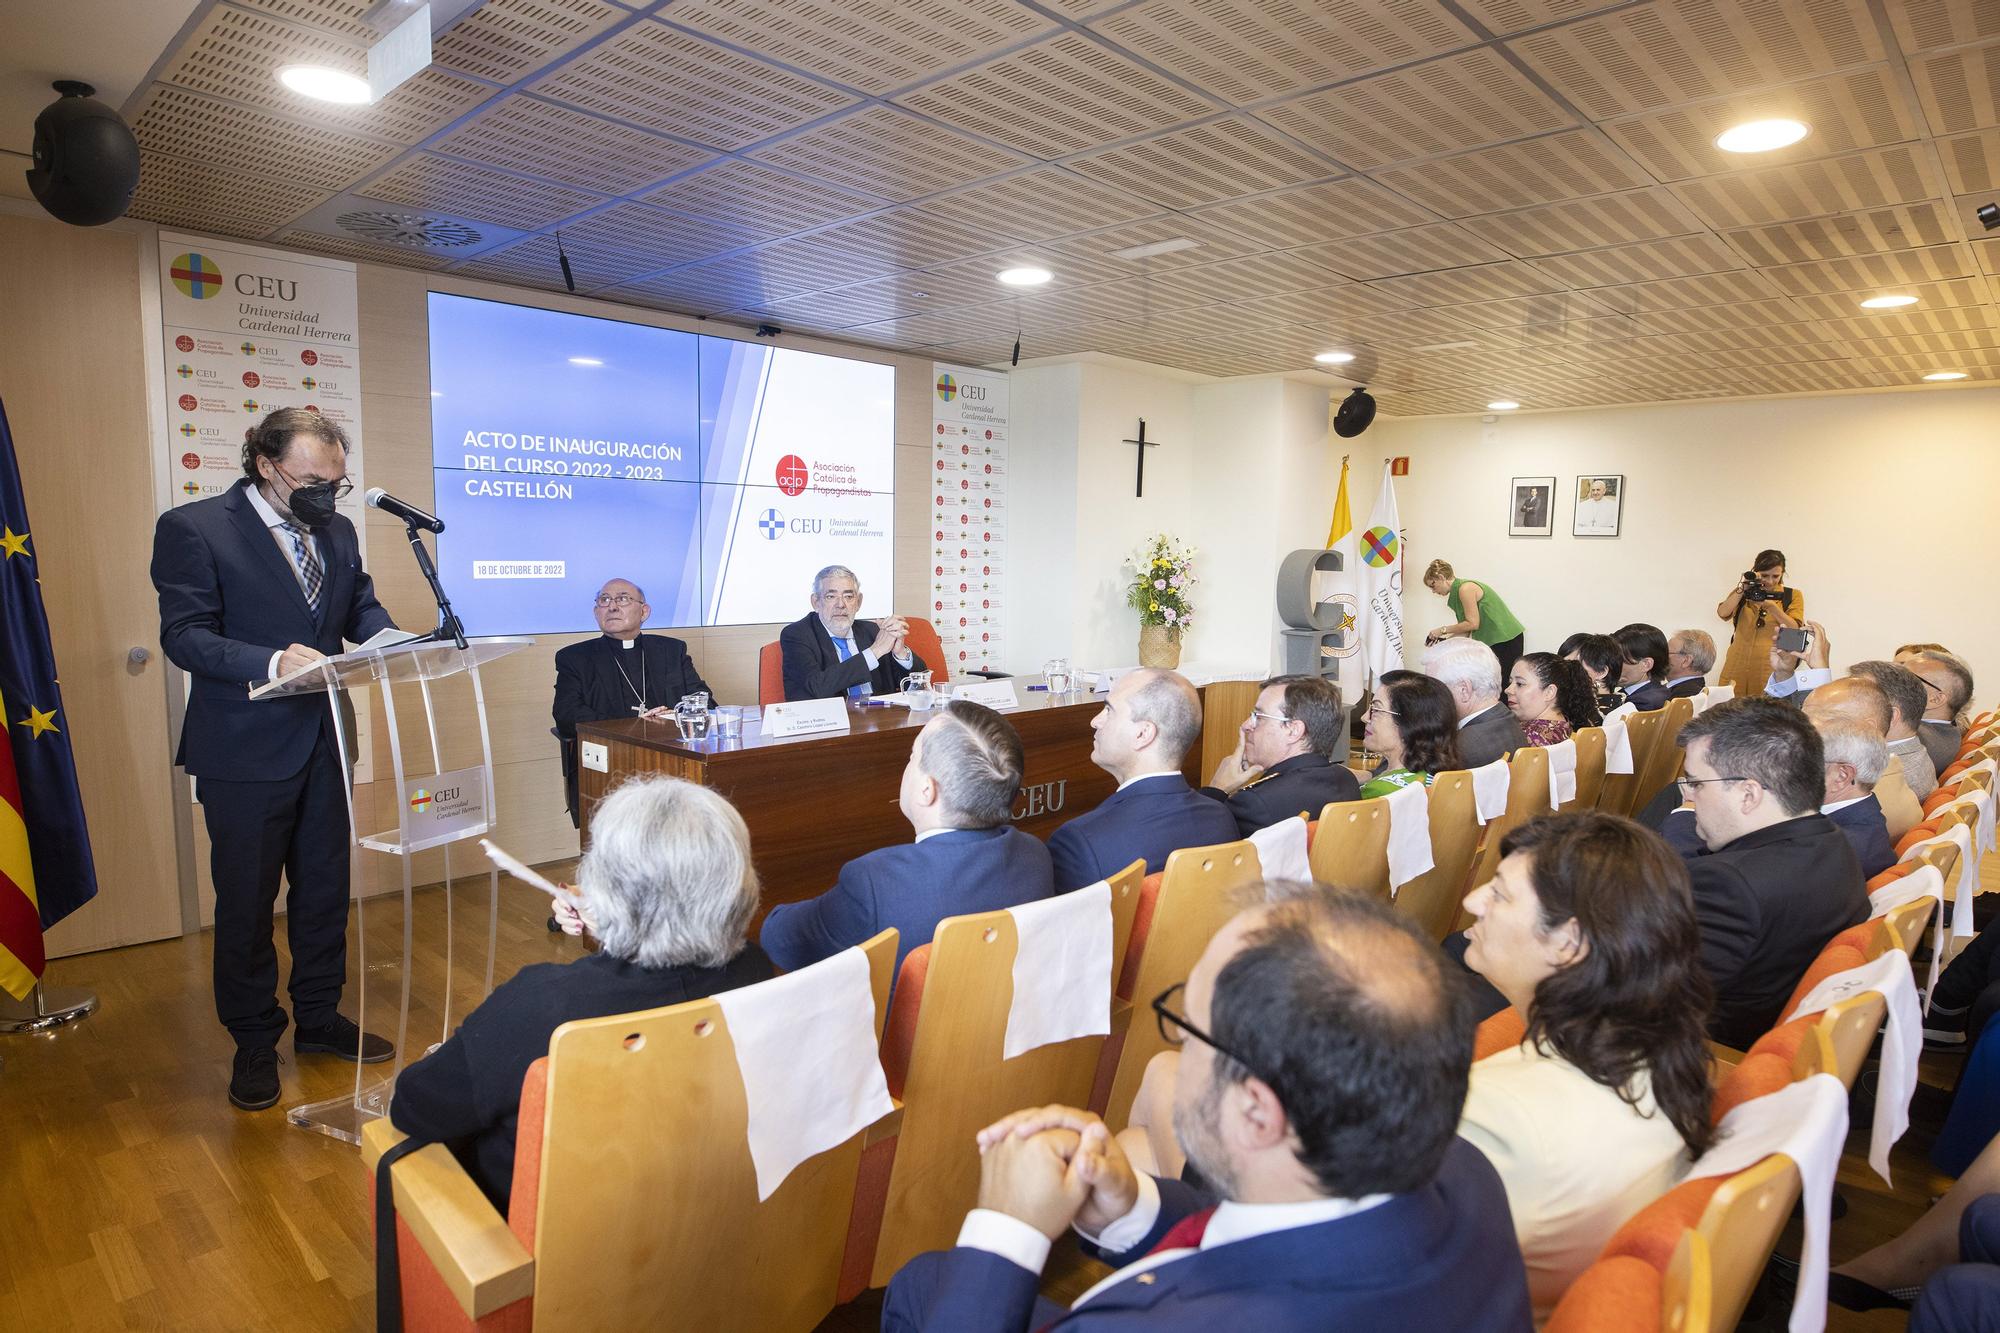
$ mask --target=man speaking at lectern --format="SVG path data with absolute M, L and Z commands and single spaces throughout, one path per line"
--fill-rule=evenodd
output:
M 337 1010 L 344 982 L 350 845 L 344 774 L 328 701 L 323 693 L 251 701 L 248 690 L 394 627 L 362 568 L 353 523 L 334 512 L 335 498 L 348 492 L 345 434 L 315 410 L 288 408 L 272 412 L 245 434 L 243 477 L 224 494 L 165 512 L 158 520 L 151 570 L 161 607 L 161 644 L 168 658 L 193 676 L 176 762 L 194 777 L 211 842 L 211 870 L 216 893 L 213 978 L 218 1016 L 237 1044 L 228 1097 L 241 1110 L 264 1109 L 280 1098 L 276 1045 L 288 1022 L 278 1003 L 273 911 L 281 874 L 286 878 L 295 1050 L 375 1064 L 394 1054 L 389 1041 L 361 1031 Z
M 897 693 L 905 676 L 928 667 L 906 644 L 907 622 L 892 615 L 878 623 L 857 619 L 862 599 L 857 577 L 846 566 L 830 565 L 816 574 L 810 601 L 814 612 L 786 626 L 780 633 L 784 695 L 787 701 Z

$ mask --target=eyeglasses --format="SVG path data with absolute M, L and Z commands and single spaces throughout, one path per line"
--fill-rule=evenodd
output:
M 1279 1084 L 1235 1051 L 1223 1045 L 1170 1006 L 1168 1002 L 1185 989 L 1185 981 L 1170 986 L 1151 1001 L 1161 1038 L 1171 1047 L 1180 1048 L 1189 1035 L 1216 1051 L 1227 1056 L 1278 1092 Z
M 309 478 L 302 480 L 293 477 L 281 466 L 274 463 L 274 469 L 294 490 L 305 489 L 313 486 L 326 485 L 331 487 L 333 496 L 336 501 L 346 498 L 354 489 L 353 483 L 344 479 L 330 483 L 322 480 Z
M 1267 720 L 1280 725 L 1293 720 L 1279 714 L 1269 713 L 1253 709 L 1249 721 L 1253 727 L 1258 719 Z
M 1399 712 L 1379 702 L 1371 704 L 1366 715 L 1370 717 L 1385 716 L 1400 716 Z
M 594 604 L 599 608 L 607 608 L 613 606 L 623 607 L 637 603 L 641 600 L 635 596 L 624 594 L 616 595 L 601 595 L 596 598 Z
M 1691 797 L 1694 789 L 1700 786 L 1718 783 L 1735 782 L 1751 780 L 1745 777 L 1735 776 L 1733 777 L 1718 777 L 1707 779 L 1692 779 L 1684 777 L 1676 779 L 1677 784 L 1683 793 Z

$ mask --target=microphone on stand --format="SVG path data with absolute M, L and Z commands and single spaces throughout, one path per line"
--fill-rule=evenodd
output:
M 389 494 L 383 488 L 375 487 L 365 493 L 365 503 L 370 507 L 376 508 L 414 526 L 435 533 L 440 533 L 446 528 L 442 521 L 411 504 Z
M 405 521 L 407 536 L 420 571 L 432 592 L 439 611 L 438 627 L 417 641 L 452 642 L 461 650 L 467 647 L 463 628 L 452 609 L 433 562 L 420 534 L 421 529 L 441 534 L 445 525 L 434 516 L 376 487 L 365 492 L 365 504 Z

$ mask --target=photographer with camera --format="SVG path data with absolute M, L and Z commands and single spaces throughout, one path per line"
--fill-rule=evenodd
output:
M 1784 586 L 1786 558 L 1781 550 L 1769 549 L 1757 553 L 1751 569 L 1717 606 L 1718 619 L 1733 623 L 1732 639 L 1719 681 L 1735 684 L 1738 699 L 1763 692 L 1770 672 L 1772 653 L 1779 630 L 1800 628 L 1804 624 L 1805 608 L 1803 592 Z

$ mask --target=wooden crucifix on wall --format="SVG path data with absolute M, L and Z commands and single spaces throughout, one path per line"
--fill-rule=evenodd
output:
M 1128 438 L 1122 442 L 1137 446 L 1137 468 L 1135 484 L 1135 497 L 1143 498 L 1144 452 L 1146 448 L 1159 447 L 1160 441 L 1146 439 L 1146 421 L 1142 418 L 1139 422 L 1137 439 Z

